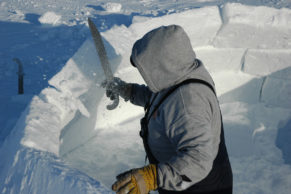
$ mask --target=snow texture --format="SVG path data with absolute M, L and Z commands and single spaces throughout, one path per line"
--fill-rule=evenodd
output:
M 46 13 L 42 15 L 39 19 L 39 22 L 43 24 L 50 24 L 54 25 L 58 24 L 61 18 L 61 16 L 56 14 L 53 12 L 46 12 Z
M 271 8 L 261 7 L 252 7 L 246 6 L 239 4 L 226 4 L 222 9 L 222 17 L 225 23 L 219 32 L 214 42 L 217 47 L 251 48 L 270 49 L 287 49 L 291 47 L 291 41 L 290 39 L 291 25 L 287 23 L 291 21 L 286 18 L 289 18 L 291 13 L 290 9 L 282 9 L 280 10 Z
M 106 97 L 100 84 L 105 78 L 86 23 L 87 17 L 95 14 L 94 21 L 100 28 L 114 75 L 128 82 L 144 83 L 137 70 L 129 64 L 129 60 L 132 44 L 147 32 L 162 25 L 177 24 L 182 26 L 188 34 L 197 57 L 202 60 L 214 79 L 224 119 L 226 141 L 234 174 L 234 193 L 239 194 L 251 193 L 258 194 L 285 194 L 291 191 L 291 182 L 290 126 L 291 116 L 291 38 L 291 9 L 279 7 L 285 2 L 277 1 L 254 1 L 258 6 L 234 3 L 219 4 L 213 0 L 179 3 L 165 0 L 159 7 L 153 0 L 137 2 L 133 1 L 118 3 L 105 1 L 97 5 L 88 0 L 82 8 L 79 0 L 61 9 L 52 1 L 34 3 L 30 1 L 5 1 L 0 3 L 0 19 L 5 18 L 5 22 L 0 22 L 8 32 L 19 28 L 14 24 L 9 22 L 17 21 L 21 27 L 21 38 L 14 32 L 8 35 L 4 28 L 0 29 L 3 44 L 0 48 L 1 63 L 0 80 L 3 84 L 0 89 L 5 95 L 0 95 L 3 128 L 0 132 L 0 192 L 5 193 L 111 193 L 110 188 L 116 174 L 126 170 L 144 165 L 144 153 L 141 139 L 139 137 L 139 120 L 143 115 L 143 109 L 132 105 L 121 100 L 117 109 L 109 112 L 105 106 L 111 102 Z M 10 59 L 10 55 L 5 50 L 15 54 L 22 54 L 24 63 L 33 62 L 31 66 L 24 66 L 26 86 L 30 92 L 22 96 L 16 96 L 11 89 L 17 81 L 9 81 L 17 71 Z M 34 88 L 39 73 L 38 69 L 42 69 L 40 77 L 42 81 Z M 42 45 L 47 45 L 42 52 L 39 51 Z M 70 18 L 68 13 L 74 13 L 74 19 Z M 266 4 L 281 8 L 262 6 Z M 136 15 L 135 8 L 141 13 Z M 32 13 L 27 10 L 39 10 Z M 12 40 L 13 46 L 7 46 Z M 46 7 L 50 7 L 51 11 L 47 11 Z
M 101 7 L 103 7 L 105 11 L 110 12 L 120 12 L 122 8 L 122 5 L 119 3 L 106 3 Z

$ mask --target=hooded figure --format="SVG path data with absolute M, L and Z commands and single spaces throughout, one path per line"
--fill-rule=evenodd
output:
M 117 94 L 136 105 L 145 107 L 146 115 L 142 123 L 143 127 L 142 134 L 146 151 L 149 158 L 150 164 L 144 167 L 130 170 L 118 176 L 116 181 L 111 188 L 118 193 L 147 193 L 152 190 L 157 190 L 161 193 L 189 193 L 228 194 L 232 193 L 232 172 L 224 140 L 223 127 L 219 105 L 215 92 L 214 82 L 202 63 L 196 56 L 192 48 L 190 40 L 182 27 L 174 25 L 160 27 L 149 32 L 134 44 L 131 57 L 131 62 L 139 71 L 147 85 L 129 84 L 116 77 L 112 83 L 105 83 L 107 91 L 107 96 L 112 97 Z

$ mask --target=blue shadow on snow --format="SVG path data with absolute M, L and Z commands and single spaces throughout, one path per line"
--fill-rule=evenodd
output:
M 285 163 L 291 165 L 291 148 L 290 150 L 291 144 L 291 117 L 287 122 L 287 123 L 282 121 L 279 123 L 277 136 L 276 141 L 276 146 L 280 149 L 281 149 Z
M 31 23 L 31 24 L 40 25 L 41 25 L 41 24 L 38 19 L 40 18 L 40 15 L 36 14 L 28 13 L 30 14 L 25 14 L 25 16 L 24 20 L 25 20 Z
M 45 88 L 49 87 L 48 81 L 57 73 L 61 70 L 65 63 L 72 57 L 89 35 L 89 29 L 84 25 L 67 26 L 63 25 L 56 26 L 42 25 L 38 22 L 39 15 L 35 14 L 26 14 L 24 19 L 30 23 L 17 23 L 4 21 L 0 21 L 0 79 L 0 98 L 1 102 L 0 107 L 0 146 L 15 125 L 18 119 L 33 96 L 38 94 Z M 18 65 L 12 60 L 17 57 L 22 62 L 25 75 L 24 76 L 24 95 L 18 95 L 18 78 L 17 74 L 18 70 Z

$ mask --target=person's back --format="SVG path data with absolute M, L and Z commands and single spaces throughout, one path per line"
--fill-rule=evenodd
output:
M 123 98 L 128 99 L 134 104 L 145 107 L 147 111 L 145 119 L 146 130 L 143 138 L 147 154 L 153 158 L 149 166 L 123 174 L 112 187 L 116 191 L 125 190 L 127 184 L 136 191 L 147 191 L 158 189 L 162 193 L 232 193 L 232 173 L 225 145 L 221 115 L 212 78 L 203 65 L 196 57 L 188 37 L 180 26 L 172 25 L 158 28 L 148 33 L 134 44 L 131 57 L 131 62 L 140 72 L 147 85 L 127 84 L 120 80 L 116 83 L 107 84 L 107 89 L 120 94 Z M 129 174 L 133 175 L 129 182 L 123 181 Z M 187 81 L 193 79 L 197 81 Z M 137 174 L 142 174 L 141 178 Z

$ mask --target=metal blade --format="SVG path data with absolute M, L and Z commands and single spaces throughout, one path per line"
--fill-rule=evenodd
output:
M 90 18 L 88 18 L 88 22 L 89 26 L 96 49 L 98 55 L 101 63 L 101 65 L 105 74 L 106 79 L 108 82 L 113 81 L 113 75 L 106 52 L 105 47 L 102 40 L 100 33 L 95 25 Z M 114 102 L 111 104 L 106 106 L 108 110 L 112 110 L 114 109 L 118 106 L 119 102 L 119 98 L 118 94 L 114 94 Z
M 88 18 L 88 22 L 91 33 L 95 44 L 96 50 L 98 55 L 103 69 L 107 80 L 109 81 L 113 80 L 113 74 L 111 70 L 109 62 L 105 48 L 104 44 L 103 43 L 102 38 L 100 34 L 100 33 L 95 25 L 90 18 Z

